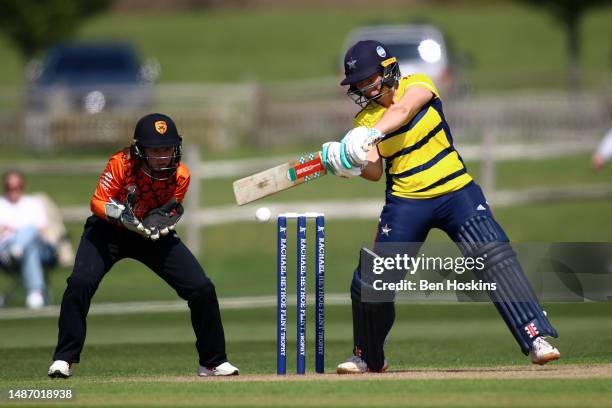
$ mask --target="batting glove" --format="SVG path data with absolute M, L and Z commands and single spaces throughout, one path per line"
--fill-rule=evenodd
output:
M 343 143 L 338 142 L 326 142 L 322 148 L 322 154 L 323 164 L 325 168 L 334 174 L 346 178 L 361 175 L 362 168 L 359 166 L 352 165 L 347 158 Z
M 367 163 L 367 154 L 369 150 L 369 146 L 372 145 L 381 139 L 384 135 L 378 129 L 362 126 L 350 130 L 343 138 L 340 142 L 344 145 L 344 149 L 347 158 L 353 165 L 361 167 L 365 166 Z

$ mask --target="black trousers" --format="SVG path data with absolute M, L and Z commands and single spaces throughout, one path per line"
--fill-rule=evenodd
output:
M 139 261 L 146 265 L 171 286 L 181 298 L 187 301 L 191 314 L 191 319 L 196 338 L 196 347 L 199 354 L 199 365 L 211 367 L 227 361 L 224 334 L 215 288 L 194 256 L 174 232 L 156 241 L 146 240 L 138 234 L 111 224 L 95 215 L 87 219 L 76 257 L 73 272 L 67 280 L 67 287 L 63 296 L 59 321 L 58 342 L 53 359 L 75 363 L 79 362 L 86 335 L 86 319 L 92 298 L 102 279 L 116 262 L 125 258 L 131 258 Z

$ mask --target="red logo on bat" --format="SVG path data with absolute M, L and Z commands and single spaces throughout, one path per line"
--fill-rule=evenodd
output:
M 321 171 L 323 167 L 322 162 L 320 157 L 317 157 L 316 159 L 306 162 L 295 167 L 295 173 L 297 178 L 305 177 L 317 172 Z

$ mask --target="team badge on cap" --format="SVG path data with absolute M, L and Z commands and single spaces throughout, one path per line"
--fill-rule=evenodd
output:
M 381 46 L 377 46 L 376 49 L 377 54 L 382 58 L 386 57 L 387 54 L 386 53 L 385 49 Z
M 167 123 L 164 121 L 156 121 L 154 124 L 156 131 L 162 135 L 166 133 L 167 129 Z

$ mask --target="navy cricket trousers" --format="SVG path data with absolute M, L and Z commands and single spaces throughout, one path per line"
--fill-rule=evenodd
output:
M 408 199 L 387 194 L 386 202 L 381 214 L 375 241 L 374 252 L 380 256 L 392 256 L 395 246 L 385 246 L 384 243 L 406 243 L 415 255 L 432 228 L 439 228 L 446 232 L 454 242 L 460 242 L 458 234 L 462 225 L 472 217 L 480 215 L 493 217 L 479 185 L 471 182 L 459 190 L 432 199 Z M 381 371 L 385 363 L 384 344 L 395 320 L 395 310 L 393 302 L 362 302 L 361 293 L 361 269 L 358 265 L 353 275 L 351 290 L 353 322 L 354 354 L 364 358 L 369 368 L 374 371 Z M 507 238 L 500 227 L 500 236 L 502 240 Z
M 384 243 L 397 243 L 408 248 L 413 257 L 433 227 L 445 231 L 454 243 L 464 243 L 466 231 L 477 240 L 482 236 L 487 236 L 490 242 L 509 243 L 508 236 L 494 219 L 488 204 L 479 186 L 475 182 L 471 182 L 459 190 L 432 199 L 408 199 L 388 195 L 386 203 L 382 211 L 374 248 L 375 253 L 384 256 L 393 255 L 394 245 L 385 246 Z M 498 273 L 505 277 L 496 283 L 502 288 L 490 300 L 497 299 L 494 304 L 524 353 L 528 355 L 534 336 L 528 327 L 540 328 L 536 334 L 557 337 L 557 333 L 546 317 L 514 253 L 509 246 L 499 245 L 503 252 L 498 252 L 495 267 L 499 268 Z M 384 342 L 394 322 L 395 314 L 393 302 L 361 302 L 361 271 L 359 266 L 354 273 L 351 285 L 351 295 L 353 303 L 354 335 L 355 350 L 362 350 L 368 366 L 375 370 L 380 370 L 384 363 Z M 512 296 L 520 296 L 523 301 L 512 301 Z

